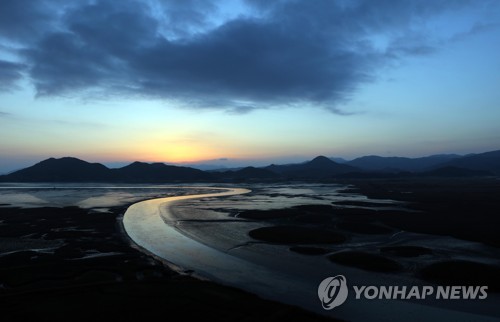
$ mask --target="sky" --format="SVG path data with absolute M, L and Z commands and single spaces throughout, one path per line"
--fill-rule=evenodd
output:
M 319 155 L 350 159 L 365 155 L 414 157 L 446 153 L 477 153 L 500 149 L 500 1 L 490 0 L 337 0 L 270 1 L 252 0 L 115 1 L 111 0 L 1 0 L 0 5 L 0 173 L 16 170 L 50 157 L 74 156 L 88 161 L 116 165 L 137 161 L 183 164 L 204 163 L 225 166 L 259 165 L 305 161 Z

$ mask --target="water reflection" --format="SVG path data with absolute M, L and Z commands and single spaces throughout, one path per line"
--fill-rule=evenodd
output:
M 0 187 L 0 206 L 31 208 L 51 206 L 52 207 L 59 207 L 76 206 L 87 209 L 94 208 L 104 208 L 127 205 L 142 200 L 170 196 L 195 193 L 200 189 L 197 187 L 166 186 L 158 185 L 153 186 L 139 185 L 111 185 L 81 185 L 59 184 L 56 186 L 49 186 L 45 184 L 19 184 L 11 185 L 2 184 Z

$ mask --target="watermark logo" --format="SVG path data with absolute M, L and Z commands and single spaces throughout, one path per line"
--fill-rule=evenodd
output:
M 322 306 L 325 310 L 330 310 L 344 303 L 347 298 L 348 294 L 348 290 L 347 283 L 345 276 L 341 275 L 338 275 L 333 277 L 329 277 L 323 280 L 320 284 L 318 288 L 318 296 L 321 302 Z
M 352 288 L 354 292 L 354 300 L 424 300 L 428 299 L 443 300 L 483 300 L 487 298 L 488 286 L 442 286 L 420 285 L 407 286 L 403 285 L 394 285 L 390 286 L 384 285 L 372 286 L 360 285 L 353 285 Z M 323 309 L 330 310 L 341 305 L 346 301 L 349 292 L 345 275 L 337 275 L 337 276 L 325 278 L 318 286 L 318 296 L 321 302 Z
M 488 286 L 430 286 L 425 286 L 353 286 L 355 294 L 355 299 L 360 299 L 362 298 L 370 300 L 376 299 L 399 300 L 423 300 L 431 298 L 438 300 L 456 300 L 460 299 L 467 300 L 482 300 L 487 298 L 487 294 Z

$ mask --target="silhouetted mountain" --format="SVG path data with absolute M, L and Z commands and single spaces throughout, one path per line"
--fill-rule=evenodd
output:
M 335 162 L 341 164 L 347 163 L 348 161 L 343 158 L 337 157 L 331 157 L 330 159 Z
M 178 164 L 177 166 L 189 167 L 192 168 L 204 171 L 222 171 L 227 170 L 227 167 L 222 165 L 212 164 Z
M 238 180 L 259 179 L 275 179 L 279 177 L 278 174 L 269 170 L 261 168 L 247 167 L 242 169 L 234 171 L 226 171 L 218 174 L 222 178 Z
M 429 170 L 420 174 L 424 176 L 447 177 L 467 177 L 484 176 L 488 176 L 492 175 L 492 172 L 483 170 L 475 170 L 462 168 L 451 166 L 447 166 L 445 167 L 441 167 L 430 171 Z
M 159 182 L 182 181 L 199 181 L 212 179 L 211 178 L 210 174 L 200 170 L 187 167 L 183 167 L 168 165 L 161 163 L 152 163 L 136 162 L 124 167 L 112 170 L 117 181 L 132 182 Z
M 114 169 L 110 169 L 103 165 L 98 163 L 90 163 L 74 158 L 67 157 L 58 159 L 51 158 L 43 161 L 32 166 L 1 177 L 0 181 L 9 182 L 161 182 L 184 181 L 196 181 L 211 180 L 211 175 L 200 170 L 184 167 L 170 166 L 160 163 L 146 164 L 148 163 L 135 162 L 122 168 Z
M 76 158 L 68 157 L 57 159 L 51 158 L 40 162 L 30 167 L 16 171 L 10 174 L 3 176 L 2 181 L 23 182 L 84 182 L 107 181 L 112 179 L 111 170 L 99 163 L 89 163 Z
M 317 156 L 312 160 L 308 162 L 305 163 L 305 167 L 306 166 L 309 168 L 328 168 L 333 166 L 337 166 L 339 164 L 324 156 Z
M 168 165 L 161 163 L 151 163 L 135 162 L 121 168 L 110 169 L 100 163 L 91 163 L 74 158 L 68 157 L 57 159 L 51 158 L 38 163 L 32 166 L 0 177 L 0 181 L 5 182 L 150 182 L 156 183 L 231 180 L 269 180 L 290 179 L 305 180 L 309 179 L 354 178 L 435 176 L 449 177 L 454 176 L 481 176 L 493 174 L 500 175 L 500 150 L 484 153 L 459 157 L 455 155 L 439 155 L 415 159 L 392 157 L 388 158 L 373 156 L 359 158 L 344 164 L 339 164 L 324 156 L 319 156 L 310 161 L 298 164 L 278 165 L 272 165 L 262 168 L 248 167 L 236 170 L 220 172 L 208 172 L 187 167 Z M 359 168 L 351 165 L 358 164 Z
M 326 178 L 345 173 L 359 171 L 357 168 L 347 165 L 337 163 L 324 156 L 318 156 L 312 160 L 301 164 L 283 165 L 271 165 L 265 168 L 265 169 L 282 175 L 288 178 L 299 179 L 305 179 L 312 178 L 310 179 Z
M 426 157 L 417 158 L 395 157 L 365 156 L 347 162 L 346 164 L 360 168 L 364 170 L 375 171 L 397 172 L 404 171 L 409 171 L 418 172 L 427 170 L 454 159 L 460 158 L 461 156 L 453 154 L 448 154 L 444 155 L 434 155 Z
M 487 152 L 479 154 L 470 155 L 444 163 L 443 166 L 451 166 L 463 168 L 467 169 L 476 170 L 490 171 L 500 176 L 500 149 L 495 151 Z

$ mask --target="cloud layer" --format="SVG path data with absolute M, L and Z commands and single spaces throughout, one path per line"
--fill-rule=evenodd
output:
M 236 17 L 226 18 L 221 13 L 221 2 L 197 1 L 115 1 L 111 0 L 75 1 L 1 0 L 0 5 L 0 41 L 15 49 L 18 59 L 14 61 L 0 59 L 0 90 L 10 89 L 25 75 L 34 84 L 38 96 L 80 95 L 135 96 L 178 101 L 181 105 L 202 108 L 219 108 L 238 112 L 283 106 L 319 106 L 338 113 L 349 113 L 338 108 L 362 84 L 372 80 L 380 69 L 405 56 L 427 54 L 435 49 L 424 28 L 426 20 L 469 5 L 467 1 L 387 1 L 246 1 Z M 384 46 L 377 45 L 376 39 L 384 39 Z

